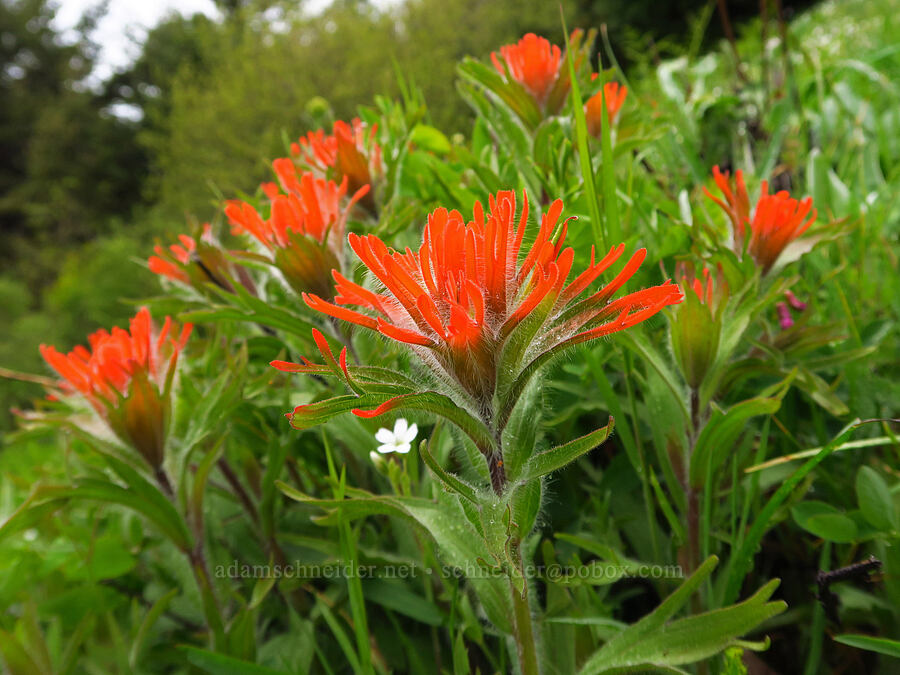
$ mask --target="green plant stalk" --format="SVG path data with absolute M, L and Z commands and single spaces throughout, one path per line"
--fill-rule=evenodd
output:
M 803 675 L 815 675 L 819 670 L 821 662 L 825 622 L 825 613 L 821 602 L 816 602 L 813 611 L 813 616 L 810 628 L 811 633 L 809 650 Z M 831 542 L 826 540 L 823 545 L 819 561 L 819 570 L 828 569 L 831 555 Z
M 640 460 L 642 489 L 648 528 L 650 533 L 652 550 L 656 560 L 660 558 L 654 502 L 651 490 L 650 477 L 650 472 L 638 429 L 639 421 L 636 398 L 631 385 L 631 377 L 633 369 L 633 364 L 630 352 L 623 349 L 623 354 L 625 365 L 625 375 L 624 379 L 627 397 L 631 405 L 631 414 L 634 421 L 634 438 Z
M 374 672 L 365 605 L 365 601 L 361 581 L 358 575 L 351 572 L 346 579 L 354 632 L 360 663 L 360 672 L 369 674 Z M 340 514 L 338 525 L 340 551 L 344 562 L 349 565 L 351 570 L 355 570 L 358 557 L 353 535 L 349 522 Z M 344 495 L 346 475 L 343 468 L 339 477 L 336 471 L 328 438 L 323 429 L 322 438 L 326 453 L 329 475 L 333 482 L 334 499 L 343 499 Z
M 533 622 L 528 597 L 528 586 L 526 581 L 525 592 L 520 594 L 511 580 L 510 585 L 514 614 L 514 638 L 516 643 L 521 675 L 539 675 L 540 671 Z
M 207 567 L 201 544 L 199 542 L 188 554 L 190 565 L 200 592 L 204 614 L 208 625 L 213 635 L 213 646 L 216 651 L 223 649 L 225 644 L 225 636 L 221 613 L 215 594 Z
M 195 542 L 193 546 L 185 552 L 200 593 L 204 614 L 213 639 L 213 647 L 217 652 L 225 647 L 224 625 L 219 604 L 217 600 L 203 550 L 202 485 L 205 481 L 206 471 L 200 471 L 196 477 L 195 493 L 190 505 L 193 511 L 193 523 Z M 170 501 L 175 502 L 174 491 L 162 467 L 158 467 L 155 472 L 155 477 L 162 491 Z M 219 455 L 216 448 L 207 455 L 210 460 Z
M 696 388 L 692 388 L 690 395 L 690 426 L 688 450 L 685 463 L 685 474 L 683 480 L 686 502 L 686 518 L 685 529 L 687 533 L 687 548 L 686 555 L 688 574 L 693 574 L 699 564 L 700 558 L 700 496 L 691 483 L 691 465 L 693 460 L 694 450 L 700 429 L 699 395 Z M 692 607 L 695 612 L 699 611 L 699 606 L 696 595 L 692 603 Z

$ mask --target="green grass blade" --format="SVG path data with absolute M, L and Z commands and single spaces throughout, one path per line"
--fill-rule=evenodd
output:
M 586 120 L 584 112 L 583 102 L 577 80 L 575 67 L 570 47 L 567 27 L 564 16 L 562 18 L 566 48 L 566 58 L 571 82 L 570 97 L 573 117 L 575 122 L 576 142 L 586 199 L 587 199 L 592 228 L 597 246 L 601 252 L 606 250 L 608 239 L 604 230 L 596 189 L 596 185 L 591 158 Z

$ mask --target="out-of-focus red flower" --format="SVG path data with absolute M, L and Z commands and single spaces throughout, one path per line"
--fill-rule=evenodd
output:
M 722 207 L 732 221 L 735 251 L 739 253 L 743 250 L 746 234 L 746 227 L 750 228 L 749 252 L 765 274 L 770 270 L 788 244 L 803 234 L 816 221 L 817 213 L 812 207 L 812 199 L 808 197 L 799 201 L 790 197 L 788 191 L 780 191 L 775 194 L 768 194 L 768 181 L 761 182 L 761 195 L 751 215 L 748 195 L 741 170 L 736 171 L 734 190 L 730 184 L 728 172 L 723 173 L 715 166 L 713 172 L 714 179 L 725 198 L 724 203 L 704 188 L 705 193 Z
M 749 251 L 765 273 L 769 271 L 788 244 L 803 234 L 816 220 L 817 212 L 812 206 L 812 199 L 808 197 L 799 201 L 790 197 L 788 191 L 780 191 L 773 195 L 769 195 L 767 182 L 763 180 L 761 189 L 762 195 L 757 203 L 750 226 L 751 232 Z
M 730 172 L 721 172 L 718 166 L 713 166 L 713 179 L 725 198 L 724 202 L 704 187 L 704 192 L 724 210 L 732 222 L 735 246 L 736 252 L 740 252 L 743 247 L 745 232 L 745 224 L 749 222 L 750 216 L 750 202 L 743 176 L 743 172 L 739 169 L 735 172 L 734 187 L 730 178 Z
M 331 269 L 341 269 L 344 234 L 348 214 L 356 202 L 368 193 L 370 186 L 364 185 L 346 202 L 342 201 L 347 193 L 348 179 L 346 175 L 340 185 L 328 179 L 319 178 L 308 172 L 299 173 L 292 160 L 284 158 L 275 160 L 273 166 L 285 193 L 272 194 L 269 218 L 264 220 L 253 206 L 245 202 L 233 201 L 226 206 L 225 212 L 236 233 L 249 233 L 265 247 L 273 264 L 281 271 L 288 282 L 298 293 L 313 292 L 329 297 L 333 295 Z
M 114 327 L 111 331 L 99 330 L 88 337 L 89 347 L 77 346 L 67 354 L 60 353 L 54 346 L 40 345 L 40 352 L 47 363 L 63 378 L 59 390 L 68 396 L 78 392 L 85 398 L 118 436 L 132 445 L 155 470 L 161 466 L 164 458 L 165 438 L 171 407 L 171 392 L 179 354 L 189 337 L 192 326 L 186 323 L 175 337 L 177 329 L 168 316 L 159 332 L 154 331 L 150 312 L 143 307 L 131 320 L 129 330 Z
M 677 285 L 667 283 L 610 300 L 637 270 L 647 253 L 641 248 L 605 287 L 578 301 L 583 291 L 623 255 L 624 244 L 614 247 L 597 263 L 593 252 L 589 267 L 567 284 L 575 253 L 564 245 L 568 220 L 560 224 L 563 202 L 557 199 L 544 215 L 532 246 L 522 249 L 528 214 L 527 199 L 516 225 L 516 201 L 514 192 L 502 192 L 490 197 L 488 213 L 476 202 L 473 219 L 467 223 L 459 212 L 440 208 L 430 214 L 419 251 L 394 252 L 375 236 L 349 235 L 350 245 L 371 273 L 384 285 L 384 292 L 373 292 L 335 272 L 337 293 L 334 304 L 314 294 L 304 294 L 304 300 L 313 309 L 379 332 L 388 337 L 410 345 L 443 377 L 455 380 L 480 410 L 489 409 L 500 371 L 515 370 L 547 353 L 613 333 L 642 322 L 682 298 Z M 346 308 L 355 304 L 371 314 Z M 499 363 L 518 353 L 514 363 Z
M 609 121 L 613 123 L 626 99 L 628 90 L 626 86 L 621 86 L 616 82 L 609 82 L 603 85 L 603 91 L 597 93 L 588 99 L 584 108 L 588 131 L 592 135 L 599 138 L 602 131 L 602 116 L 604 97 Z M 592 76 L 592 82 L 599 77 L 595 72 Z
M 172 244 L 167 248 L 157 244 L 154 249 L 155 255 L 148 258 L 148 266 L 152 272 L 189 286 L 203 292 L 205 284 L 210 282 L 229 292 L 234 292 L 233 281 L 239 281 L 250 293 L 255 293 L 253 281 L 242 267 L 228 260 L 226 253 L 219 245 L 212 233 L 210 224 L 205 224 L 199 240 L 185 234 L 178 235 L 178 244 Z
M 301 163 L 325 176 L 330 177 L 339 182 L 346 178 L 350 192 L 354 193 L 366 185 L 371 185 L 373 178 L 382 172 L 381 148 L 375 140 L 377 124 L 367 129 L 358 117 L 349 122 L 337 121 L 333 124 L 332 134 L 328 135 L 321 129 L 309 133 L 291 146 L 291 152 Z M 368 193 L 368 200 L 372 198 L 372 193 Z
M 543 108 L 554 85 L 559 78 L 562 61 L 562 53 L 559 47 L 550 43 L 547 39 L 528 32 L 516 44 L 506 45 L 500 48 L 500 59 L 495 51 L 491 53 L 491 60 L 496 70 L 505 77 L 507 73 L 527 90 L 535 100 L 539 107 Z

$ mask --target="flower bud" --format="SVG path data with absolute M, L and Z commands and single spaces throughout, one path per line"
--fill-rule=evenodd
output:
M 722 310 L 728 298 L 728 288 L 720 272 L 715 284 L 708 268 L 703 269 L 702 280 L 694 276 L 692 266 L 682 264 L 676 274 L 684 291 L 684 301 L 674 309 L 671 330 L 673 351 L 686 382 L 693 389 L 697 389 L 706 376 L 717 355 L 721 330 Z

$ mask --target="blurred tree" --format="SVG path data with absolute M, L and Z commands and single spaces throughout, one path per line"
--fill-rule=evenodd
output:
M 110 216 L 127 216 L 140 194 L 140 183 L 147 161 L 136 141 L 134 123 L 109 114 L 102 101 L 84 83 L 93 66 L 95 46 L 86 37 L 104 9 L 102 5 L 82 20 L 73 43 L 64 43 L 51 24 L 56 9 L 45 0 L 0 0 L 0 24 L 4 27 L 0 44 L 0 97 L 4 102 L 0 111 L 0 257 L 35 291 L 53 279 L 59 250 L 87 240 L 105 230 Z
M 382 11 L 366 0 L 339 0 L 314 17 L 293 6 L 273 5 L 261 12 L 254 4 L 229 16 L 217 41 L 206 42 L 215 55 L 199 59 L 203 66 L 183 67 L 173 83 L 170 115 L 165 133 L 149 140 L 160 181 L 160 206 L 174 218 L 188 211 L 207 219 L 218 213 L 216 194 L 232 198 L 240 191 L 253 191 L 261 180 L 270 179 L 269 160 L 285 152 L 284 138 L 293 139 L 318 124 L 307 112 L 307 103 L 318 95 L 326 98 L 336 118 L 353 118 L 359 105 L 370 105 L 375 95 L 398 96 L 395 62 L 403 74 L 423 90 L 433 124 L 449 131 L 463 131 L 471 122 L 471 112 L 455 91 L 457 61 L 467 54 L 486 57 L 490 51 L 533 30 L 563 42 L 558 5 L 538 0 L 487 2 L 480 0 L 412 0 Z

